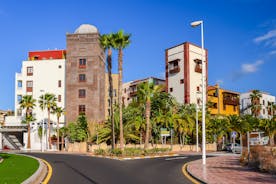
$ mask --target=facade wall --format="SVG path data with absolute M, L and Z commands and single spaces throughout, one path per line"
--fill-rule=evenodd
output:
M 168 73 L 168 89 L 167 91 L 173 96 L 174 96 L 179 103 L 184 103 L 184 83 L 181 84 L 180 81 L 183 80 L 184 80 L 184 46 L 182 45 L 175 47 L 168 50 L 167 51 L 167 59 L 168 63 L 169 63 L 174 60 L 179 59 L 179 63 L 178 63 L 180 71 L 178 73 L 174 73 L 172 74 L 169 72 Z M 170 71 L 173 67 L 173 64 L 166 64 L 168 65 L 167 67 L 169 71 Z
M 231 92 L 231 91 L 220 88 L 218 87 L 220 86 L 216 85 L 214 86 L 208 86 L 212 88 L 210 89 L 209 87 L 208 92 L 208 102 L 210 106 L 208 109 L 212 115 L 218 115 L 216 114 L 225 115 L 239 115 L 240 112 L 239 107 L 239 93 L 235 92 Z M 228 99 L 230 100 L 232 104 L 228 104 L 224 102 L 225 95 L 230 95 L 234 98 Z
M 201 71 L 196 70 L 196 66 L 200 66 L 201 70 L 201 64 L 202 63 L 198 64 L 199 59 L 201 62 L 201 49 L 202 48 L 190 43 L 186 42 L 184 43 L 165 50 L 167 51 L 165 55 L 166 62 L 166 91 L 176 98 L 179 103 L 196 104 L 200 104 L 200 100 L 202 95 L 199 94 L 202 89 L 202 79 L 201 81 L 202 75 Z M 205 55 L 204 60 L 206 60 L 206 85 L 207 81 L 208 71 L 207 73 L 208 65 L 208 61 L 207 52 L 205 49 L 203 53 Z M 177 66 L 180 68 L 177 70 L 174 68 L 176 60 L 178 62 Z M 174 69 L 172 72 L 172 67 Z
M 268 112 L 269 105 L 271 102 L 275 104 L 275 96 L 273 96 L 267 93 L 261 92 L 262 97 L 260 99 L 260 104 L 261 108 L 259 116 L 259 118 L 268 119 L 266 118 L 271 118 L 271 114 L 270 116 Z M 251 92 L 245 92 L 247 93 L 242 93 L 240 97 L 240 110 L 242 114 L 252 114 L 250 107 L 251 103 L 251 101 L 250 96 Z
M 137 98 L 137 94 L 138 86 L 139 85 L 142 83 L 147 83 L 145 82 L 152 83 L 155 85 L 165 85 L 165 80 L 154 77 L 150 77 L 148 78 L 142 79 L 128 82 L 123 84 L 123 94 L 122 92 L 123 103 L 126 107 L 127 106 L 133 101 L 133 99 Z
M 66 111 L 68 112 L 66 116 L 66 121 L 71 122 L 75 121 L 80 113 L 80 106 L 85 106 L 85 114 L 87 117 L 88 121 L 97 121 L 97 122 L 105 120 L 105 62 L 103 49 L 100 46 L 98 33 L 89 33 L 85 34 L 67 34 L 67 47 L 66 52 L 67 52 L 66 75 L 66 97 L 67 101 L 66 106 Z M 79 75 L 83 73 L 86 77 L 86 82 L 79 82 Z M 79 90 L 84 88 L 85 92 L 85 97 L 79 98 Z M 80 66 L 80 60 L 85 59 L 86 63 L 85 67 Z
M 25 112 L 19 113 L 20 109 L 19 103 L 21 98 L 25 95 L 31 95 L 37 100 L 36 105 L 37 108 L 33 109 L 33 114 L 38 121 L 42 120 L 45 116 L 46 113 L 42 111 L 39 107 L 39 102 L 38 104 L 39 97 L 45 93 L 52 93 L 56 95 L 56 97 L 61 96 L 61 100 L 59 103 L 57 100 L 57 105 L 64 108 L 65 106 L 65 59 L 59 59 L 57 60 L 47 60 L 27 61 L 23 61 L 22 66 L 21 73 L 17 73 L 15 82 L 16 86 L 15 101 L 15 116 L 24 116 Z M 32 81 L 33 86 L 31 92 L 27 92 L 27 81 Z M 28 76 L 27 73 L 27 67 L 33 67 L 33 74 Z M 64 122 L 64 116 L 60 117 L 60 122 Z M 52 119 L 56 121 L 55 115 L 52 115 Z M 60 80 L 61 87 L 58 86 Z M 20 88 L 20 80 L 22 85 Z M 44 92 L 40 91 L 44 89 Z
M 110 114 L 110 104 L 111 106 L 110 102 L 109 93 L 109 88 L 108 73 L 106 73 L 105 90 L 105 117 L 107 120 Z M 118 74 L 112 74 L 113 93 L 113 104 L 116 104 L 118 101 Z
M 56 101 L 58 106 L 64 108 L 65 106 L 65 59 L 54 59 L 52 60 L 45 60 L 27 61 L 23 61 L 22 64 L 21 73 L 16 73 L 15 80 L 15 116 L 7 117 L 6 122 L 8 124 L 11 126 L 20 124 L 25 115 L 25 111 L 21 111 L 19 103 L 24 95 L 32 95 L 35 100 L 36 98 L 36 106 L 33 110 L 32 113 L 36 121 L 31 123 L 32 149 L 40 149 L 41 145 L 37 133 L 38 127 L 42 125 L 44 120 L 45 128 L 46 130 L 46 123 L 48 119 L 46 110 L 42 111 L 39 107 L 39 103 L 38 101 L 40 96 L 46 93 L 50 93 L 55 94 L 57 98 L 60 96 L 60 102 Z M 50 118 L 52 123 L 53 123 L 51 128 L 52 134 L 54 133 L 52 129 L 56 127 L 57 119 L 56 115 L 51 114 Z M 27 82 L 32 80 L 32 90 L 28 92 L 27 89 Z M 60 128 L 64 125 L 65 121 L 64 114 L 60 118 Z M 27 72 L 27 68 L 32 67 L 32 74 Z

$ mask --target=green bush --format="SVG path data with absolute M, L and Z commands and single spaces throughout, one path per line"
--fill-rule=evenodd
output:
M 105 150 L 103 149 L 96 149 L 95 151 L 94 149 L 94 154 L 97 155 L 105 155 Z
M 143 154 L 143 149 L 139 148 L 125 148 L 123 154 L 125 156 L 139 156 Z
M 120 148 L 116 148 L 112 150 L 111 148 L 109 151 L 109 152 L 111 156 L 122 156 L 122 150 Z
M 152 148 L 154 149 L 150 149 L 144 150 L 144 154 L 147 155 L 151 155 L 156 154 L 165 153 L 170 151 L 170 148 Z

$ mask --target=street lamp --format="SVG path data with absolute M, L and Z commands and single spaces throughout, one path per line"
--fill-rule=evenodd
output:
M 193 27 L 196 27 L 200 25 L 201 25 L 201 52 L 202 70 L 202 164 L 205 165 L 206 165 L 206 140 L 205 123 L 205 113 L 206 95 L 206 81 L 205 72 L 206 74 L 205 68 L 204 53 L 204 43 L 203 26 L 203 21 L 201 20 L 199 21 L 195 21 L 191 23 L 192 28 Z
M 45 94 L 43 94 L 43 106 L 42 104 L 43 107 L 42 112 L 43 116 L 42 127 L 42 138 L 41 145 L 42 143 L 41 150 L 43 153 L 44 151 L 44 126 L 45 120 L 44 115 L 43 111 L 44 113 L 45 103 Z M 41 93 L 44 93 L 44 90 L 40 90 Z

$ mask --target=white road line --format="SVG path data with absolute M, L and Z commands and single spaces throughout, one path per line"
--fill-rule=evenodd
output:
M 170 158 L 166 158 L 165 160 L 170 161 L 168 160 L 173 160 L 186 159 L 188 157 L 174 157 Z

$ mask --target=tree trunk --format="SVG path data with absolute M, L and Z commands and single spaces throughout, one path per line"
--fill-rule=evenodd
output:
M 59 147 L 60 146 L 59 143 L 59 116 L 57 119 L 57 150 L 59 151 L 60 150 Z
M 48 109 L 48 139 L 49 145 L 49 149 L 51 149 L 51 138 L 50 125 L 50 109 Z
M 241 153 L 242 155 L 243 147 L 243 142 L 242 137 L 242 133 L 240 131 L 240 143 L 241 149 Z
M 112 130 L 112 149 L 116 148 L 115 147 L 115 136 L 114 123 L 113 106 L 113 87 L 112 70 L 112 50 L 110 49 L 108 49 L 108 56 L 107 60 L 108 64 L 108 73 L 109 87 L 109 91 L 110 107 L 110 115 Z
M 27 145 L 27 149 L 30 149 L 31 147 L 30 133 L 31 129 L 30 131 L 30 122 L 26 122 L 28 123 L 28 134 Z
M 146 115 L 146 131 L 145 142 L 144 149 L 147 149 L 148 147 L 149 142 L 150 128 L 150 116 L 151 106 L 151 102 L 152 101 L 148 100 L 146 102 L 145 117 Z
M 122 69 L 123 62 L 122 57 L 123 55 L 121 47 L 119 50 L 119 55 L 118 62 L 119 60 L 118 67 L 119 78 L 118 83 L 118 97 L 119 111 L 119 115 L 120 131 L 120 148 L 122 151 L 124 147 L 124 143 L 123 128 L 123 124 L 122 109 L 123 111 L 122 106 L 122 80 L 123 76 L 122 73 L 123 67 Z
M 64 135 L 62 135 L 62 141 L 61 150 L 64 151 Z
M 274 133 L 272 133 L 269 137 L 270 146 L 274 146 Z

